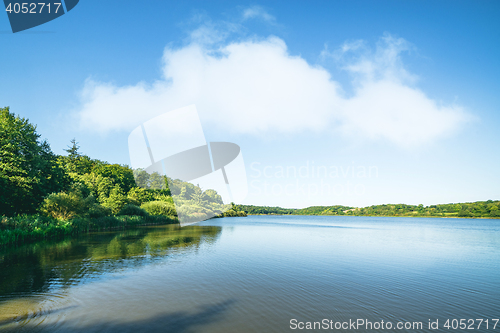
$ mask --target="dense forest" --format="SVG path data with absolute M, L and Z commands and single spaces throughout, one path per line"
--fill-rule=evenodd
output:
M 316 206 L 300 209 L 290 209 L 278 207 L 274 207 L 243 205 L 237 205 L 235 209 L 244 211 L 251 215 L 257 215 L 261 214 L 270 215 L 336 215 L 359 216 L 402 216 L 425 217 L 467 217 L 500 218 L 500 201 L 495 201 L 489 200 L 470 203 L 460 203 L 442 204 L 426 206 L 420 205 L 393 204 L 377 205 L 362 208 L 358 208 L 345 206 Z
M 9 108 L 0 108 L 0 245 L 86 231 L 153 223 L 157 224 L 178 223 L 178 214 L 195 219 L 216 216 L 244 216 L 246 213 L 236 211 L 235 206 L 227 207 L 215 190 L 203 191 L 197 186 L 177 180 L 172 180 L 157 173 L 149 174 L 143 170 L 133 170 L 125 165 L 113 164 L 92 158 L 81 153 L 76 140 L 72 140 L 65 156 L 54 154 L 47 142 L 41 140 L 35 126 L 27 120 L 10 112 Z M 179 207 L 177 212 L 174 203 L 174 198 Z

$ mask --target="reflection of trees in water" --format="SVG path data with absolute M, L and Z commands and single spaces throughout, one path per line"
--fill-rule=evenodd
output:
M 166 226 L 145 227 L 117 232 L 102 232 L 56 242 L 40 242 L 0 251 L 0 297 L 5 296 L 9 298 L 32 293 L 45 292 L 52 288 L 82 283 L 103 273 L 133 267 L 137 267 L 160 260 L 168 255 L 196 252 L 202 243 L 211 244 L 215 242 L 220 234 L 221 228 L 208 226 L 189 226 L 181 228 L 178 224 Z

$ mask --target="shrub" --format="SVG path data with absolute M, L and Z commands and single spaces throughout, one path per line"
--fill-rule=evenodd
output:
M 202 220 L 210 218 L 218 214 L 211 210 L 201 206 L 191 203 L 187 203 L 178 208 L 178 213 L 179 217 L 184 221 L 191 221 Z
M 217 203 L 222 205 L 223 203 L 222 197 L 214 190 L 213 189 L 209 189 L 203 192 L 203 199 L 210 202 Z
M 152 200 L 158 201 L 162 201 L 167 202 L 173 204 L 174 204 L 173 198 L 170 196 L 160 192 L 161 191 L 157 191 L 161 193 L 155 193 L 154 195 L 154 199 Z
M 141 216 L 145 217 L 149 215 L 147 211 L 135 205 L 129 204 L 127 204 L 122 208 L 118 214 L 119 215 L 137 216 Z
M 153 215 L 175 216 L 176 212 L 174 204 L 168 202 L 162 201 L 151 201 L 149 202 L 143 203 L 140 208 L 144 209 L 148 214 Z
M 112 214 L 112 210 L 110 208 L 102 206 L 98 204 L 93 204 L 95 205 L 92 205 L 88 212 L 88 217 L 93 218 L 98 218 L 110 216 Z
M 111 190 L 108 198 L 104 198 L 102 201 L 102 205 L 111 209 L 113 213 L 113 214 L 117 214 L 128 202 L 127 196 L 124 194 L 122 189 L 117 185 L 115 185 L 112 190 Z
M 151 191 L 143 188 L 138 187 L 134 187 L 129 191 L 127 197 L 128 195 L 129 202 L 130 202 L 138 206 L 139 206 L 144 203 L 147 202 L 155 200 Z
M 473 215 L 467 210 L 466 210 L 463 209 L 458 212 L 458 217 L 472 217 Z
M 44 215 L 59 219 L 67 220 L 79 216 L 85 215 L 94 202 L 93 197 L 87 197 L 85 200 L 78 191 L 67 193 L 63 192 L 50 194 L 47 198 L 45 198 L 41 206 L 40 210 Z
M 222 214 L 223 217 L 245 217 L 248 215 L 243 211 L 238 211 L 231 209 Z
M 490 216 L 495 217 L 500 217 L 500 210 L 493 210 L 495 211 L 491 211 Z

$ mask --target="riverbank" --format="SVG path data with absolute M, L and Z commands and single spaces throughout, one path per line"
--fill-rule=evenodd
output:
M 133 215 L 106 216 L 97 218 L 79 217 L 68 220 L 58 219 L 37 214 L 38 215 L 24 215 L 13 217 L 0 217 L 0 247 L 9 245 L 29 243 L 44 239 L 50 239 L 79 234 L 84 233 L 110 230 L 125 229 L 139 226 L 176 224 L 180 222 L 176 216 L 154 215 L 143 214 L 143 216 Z M 236 217 L 247 217 L 246 213 L 242 211 L 237 211 L 231 209 L 213 218 Z
M 430 215 L 352 215 L 322 214 L 276 214 L 272 213 L 270 214 L 248 214 L 248 216 L 321 216 L 330 217 L 334 216 L 357 217 L 391 217 L 414 218 L 434 218 L 465 219 L 500 219 L 500 217 L 466 217 L 452 216 Z
M 56 219 L 39 215 L 23 215 L 14 217 L 2 217 L 0 221 L 0 246 L 33 242 L 38 240 L 55 238 L 88 232 L 109 230 L 114 229 L 124 229 L 144 225 L 161 225 L 178 223 L 177 218 L 172 216 L 164 216 L 160 215 L 156 216 L 151 215 L 141 216 L 130 216 L 126 215 L 116 216 L 110 216 L 95 218 L 76 218 L 69 220 L 64 220 Z
M 332 206 L 313 206 L 305 208 L 287 208 L 262 206 L 244 205 L 236 205 L 235 209 L 244 211 L 250 215 L 300 215 L 323 216 L 362 216 L 399 217 L 433 217 L 456 218 L 500 218 L 500 201 L 487 200 L 489 201 L 482 201 L 462 203 L 439 204 L 427 206 L 422 205 L 392 204 L 375 205 L 366 207 L 354 207 L 338 205 Z

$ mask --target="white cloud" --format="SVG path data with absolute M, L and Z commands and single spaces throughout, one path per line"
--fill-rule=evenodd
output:
M 238 32 L 243 28 L 240 24 L 229 22 L 221 21 L 223 22 L 213 22 L 209 20 L 205 20 L 198 28 L 193 30 L 189 35 L 190 42 L 195 44 L 206 45 L 210 47 L 225 41 L 230 35 Z
M 119 87 L 88 80 L 82 94 L 82 107 L 80 114 L 84 123 L 90 127 L 102 130 L 127 129 L 135 126 L 139 123 L 161 113 L 190 104 L 196 104 L 202 119 L 235 131 L 257 134 L 269 130 L 288 132 L 306 129 L 318 130 L 325 129 L 332 115 L 331 110 L 336 108 L 339 102 L 337 84 L 331 80 L 328 72 L 321 68 L 315 68 L 299 57 L 293 57 L 288 54 L 285 43 L 279 38 L 272 37 L 261 41 L 249 41 L 230 44 L 214 52 L 196 43 L 177 50 L 166 49 L 164 56 L 163 79 L 150 86 L 142 83 L 135 86 Z
M 397 38 L 386 33 L 378 42 L 374 52 L 369 49 L 364 41 L 356 41 L 343 44 L 338 51 L 330 54 L 335 59 L 341 64 L 343 69 L 353 74 L 354 94 L 350 99 L 345 99 L 341 111 L 340 129 L 345 135 L 371 139 L 385 139 L 402 146 L 409 147 L 421 145 L 450 134 L 466 122 L 472 120 L 472 116 L 466 113 L 463 107 L 456 105 L 442 105 L 426 96 L 424 92 L 413 86 L 418 80 L 418 76 L 407 71 L 404 66 L 401 57 L 402 52 L 411 50 L 415 47 L 402 38 Z
M 430 99 L 421 91 L 390 80 L 374 81 L 365 82 L 356 92 L 354 97 L 345 101 L 342 110 L 343 114 L 340 129 L 345 135 L 371 139 L 384 139 L 405 147 L 412 147 L 427 143 L 437 138 L 450 134 L 469 118 L 460 106 L 440 106 L 434 101 Z
M 417 77 L 405 70 L 399 54 L 411 47 L 406 41 L 385 35 L 372 53 L 362 41 L 343 45 L 335 54 L 344 69 L 352 73 L 355 93 L 350 99 L 343 97 L 340 86 L 325 68 L 311 65 L 301 57 L 290 55 L 284 41 L 276 37 L 259 40 L 252 39 L 229 43 L 215 49 L 195 39 L 187 46 L 176 49 L 167 48 L 164 53 L 163 76 L 160 80 L 150 85 L 143 83 L 124 87 L 88 80 L 82 92 L 82 103 L 79 112 L 83 125 L 101 131 L 128 130 L 157 115 L 187 105 L 196 104 L 203 121 L 228 130 L 257 135 L 267 132 L 288 133 L 306 130 L 317 131 L 335 131 L 351 137 L 387 140 L 401 146 L 418 146 L 449 134 L 460 127 L 469 117 L 460 106 L 448 105 L 444 107 L 428 97 L 420 90 L 412 86 Z M 347 56 L 352 51 L 358 52 L 353 56 Z
M 248 8 L 243 11 L 243 19 L 245 20 L 255 18 L 260 18 L 270 23 L 274 23 L 276 21 L 275 17 L 266 12 L 262 7 L 258 6 L 253 6 Z

